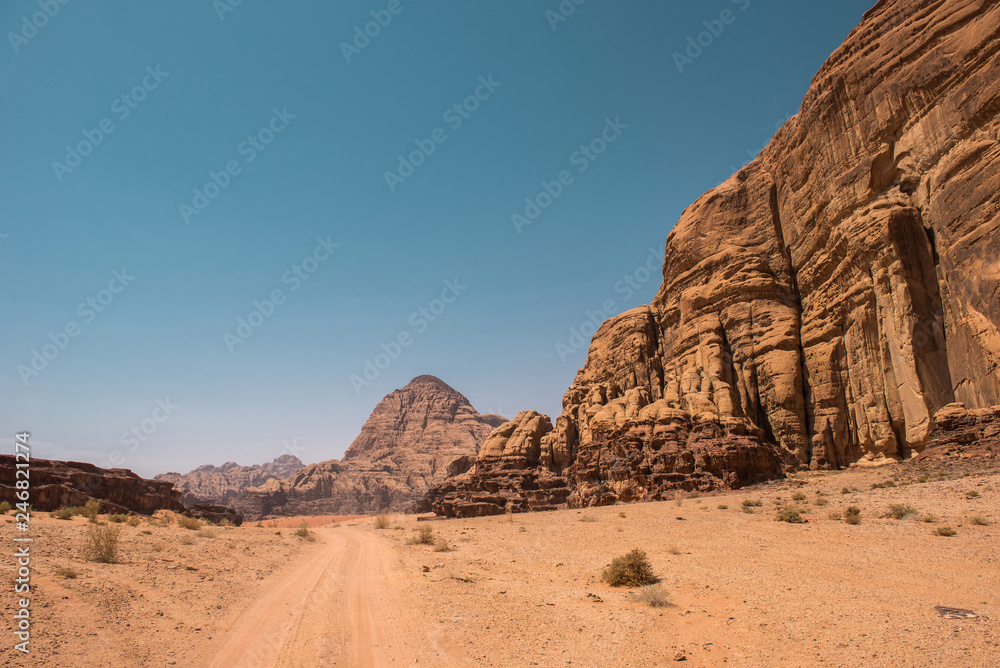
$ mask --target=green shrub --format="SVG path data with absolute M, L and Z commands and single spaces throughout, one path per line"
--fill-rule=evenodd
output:
M 390 521 L 388 514 L 378 514 L 374 519 L 374 529 L 381 530 L 389 528 Z
M 89 560 L 101 563 L 114 563 L 117 559 L 120 527 L 104 524 L 106 525 L 88 525 L 85 536 L 84 557 Z
M 91 520 L 96 520 L 97 516 L 99 513 L 101 504 L 99 500 L 91 498 L 87 500 L 87 501 L 83 507 L 75 508 L 74 511 L 79 510 L 78 514 L 82 515 Z
M 776 514 L 776 520 L 791 523 L 805 523 L 805 520 L 801 516 L 799 509 L 795 508 L 780 508 Z
M 606 582 L 611 586 L 618 587 L 622 586 L 635 587 L 648 585 L 656 583 L 658 579 L 653 572 L 651 564 L 645 552 L 637 548 L 626 554 L 614 558 L 611 563 L 604 571 L 602 575 L 602 581 Z
M 70 520 L 73 516 L 73 509 L 67 506 L 63 506 L 49 514 L 56 519 L 65 520 Z
M 12 507 L 8 501 L 4 500 L 4 501 L 0 502 L 0 515 L 3 515 L 10 511 Z

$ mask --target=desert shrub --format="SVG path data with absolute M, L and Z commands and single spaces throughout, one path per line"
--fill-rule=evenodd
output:
M 933 531 L 933 535 L 942 536 L 948 537 L 955 536 L 957 532 L 949 526 L 942 526 L 937 528 Z
M 872 489 L 888 488 L 892 488 L 896 487 L 896 483 L 892 480 L 887 480 L 880 483 L 872 483 L 871 488 Z
M 822 506 L 826 506 L 828 504 L 828 500 L 822 497 L 818 497 L 813 500 L 814 505 L 822 507 Z
M 830 515 L 828 516 L 830 520 L 838 521 L 842 519 L 842 514 L 838 511 L 834 511 L 828 514 Z
M 796 492 L 792 494 L 792 499 L 795 501 L 802 501 L 806 499 L 807 498 L 805 494 L 801 492 Z
M 140 526 L 142 520 L 137 516 L 132 515 L 127 520 L 127 524 L 132 527 Z
M 294 535 L 309 541 L 314 541 L 316 536 L 312 533 L 309 528 L 307 522 L 303 521 L 294 532 Z
M 218 522 L 218 526 L 223 527 L 233 527 L 235 526 L 233 522 L 227 518 L 223 518 Z
M 743 513 L 750 514 L 754 514 L 754 511 L 752 507 L 746 506 L 742 506 L 741 510 Z
M 860 524 L 860 509 L 855 506 L 849 506 L 845 511 L 843 521 L 849 524 L 854 525 Z
M 152 535 L 152 531 L 150 530 L 143 530 L 139 533 L 141 533 L 145 535 Z
M 389 528 L 390 522 L 388 514 L 378 514 L 374 519 L 374 528 L 377 530 L 381 530 Z
M 776 506 L 780 506 L 784 504 L 784 500 L 780 497 L 774 497 L 776 498 L 772 499 L 772 503 Z
M 199 529 L 202 526 L 200 521 L 196 518 L 185 516 L 179 516 L 177 519 L 177 523 L 179 527 L 191 530 Z
M 74 508 L 74 514 L 82 515 L 91 520 L 95 520 L 100 511 L 100 502 L 95 499 L 88 499 L 84 506 Z
M 8 501 L 4 500 L 4 501 L 0 502 L 0 515 L 5 514 L 11 510 L 12 506 Z
M 438 538 L 434 543 L 433 552 L 447 552 L 452 550 L 448 543 L 444 538 Z
M 990 524 L 988 519 L 982 515 L 977 514 L 969 517 L 968 520 L 969 524 L 973 525 L 982 526 L 986 526 Z
M 513 513 L 514 505 L 512 501 L 508 500 L 505 506 L 505 514 L 509 522 L 513 523 L 514 521 Z
M 678 507 L 682 506 L 686 495 L 683 491 L 677 491 L 674 496 L 674 502 Z
M 180 537 L 179 542 L 183 545 L 194 545 L 195 541 L 194 537 L 189 534 L 187 534 Z
M 805 521 L 801 516 L 799 509 L 795 508 L 781 508 L 776 513 L 775 520 L 790 523 L 804 523 Z
M 980 496 L 979 492 L 974 490 L 970 490 L 965 493 L 966 498 L 971 499 L 977 498 Z
M 120 526 L 104 525 L 89 525 L 85 534 L 84 551 L 84 557 L 89 560 L 101 563 L 114 563 L 117 559 L 119 543 Z
M 73 508 L 66 506 L 62 506 L 57 510 L 50 513 L 50 516 L 61 520 L 68 520 L 72 518 L 73 514 Z
M 642 587 L 632 593 L 631 599 L 635 602 L 644 604 L 654 608 L 666 607 L 671 605 L 669 594 L 658 584 L 651 584 Z
M 764 504 L 760 499 L 745 499 L 741 502 L 743 507 L 760 507 Z
M 637 587 L 656 583 L 658 579 L 653 572 L 651 564 L 645 552 L 637 548 L 626 554 L 614 558 L 611 563 L 604 571 L 601 580 L 616 588 L 620 586 Z
M 720 504 L 716 507 L 721 510 L 725 510 L 728 509 L 728 505 L 726 504 Z
M 128 516 L 124 514 L 108 514 L 108 521 L 112 523 L 121 523 L 125 522 L 128 518 Z
M 925 514 L 920 518 L 922 522 L 928 523 L 932 523 L 936 521 L 937 519 L 935 515 L 931 514 Z
M 920 513 L 917 509 L 909 505 L 903 504 L 889 504 L 889 516 L 894 519 L 899 520 L 912 516 L 916 516 Z
M 216 537 L 216 532 L 210 528 L 205 527 L 198 530 L 198 536 L 203 538 L 207 538 L 211 539 Z
M 841 494 L 845 495 L 851 493 L 851 492 L 850 488 L 846 487 L 846 486 L 842 488 L 841 493 Z
M 927 475 L 922 475 L 917 478 L 917 482 L 920 483 L 925 483 L 929 480 Z
M 434 541 L 433 536 L 433 531 L 432 527 L 424 525 L 417 530 L 417 535 L 413 536 L 408 542 L 408 544 L 433 544 Z
M 71 568 L 65 567 L 59 567 L 55 570 L 55 574 L 66 579 L 76 579 L 79 573 Z

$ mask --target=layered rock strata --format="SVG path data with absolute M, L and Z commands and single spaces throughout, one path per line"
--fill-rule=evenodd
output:
M 825 469 L 908 458 L 922 451 L 934 436 L 940 409 L 955 401 L 977 411 L 1000 403 L 1000 59 L 1000 3 L 977 0 L 880 0 L 817 73 L 800 108 L 754 161 L 689 206 L 667 238 L 662 285 L 653 302 L 607 321 L 594 336 L 586 363 L 563 398 L 563 411 L 550 430 L 544 415 L 529 418 L 542 432 L 531 444 L 485 448 L 471 471 L 433 491 L 426 502 L 445 515 L 497 512 L 509 501 L 516 507 L 548 506 L 564 497 L 573 506 L 661 496 L 674 488 L 730 487 L 763 476 L 780 475 L 779 459 L 791 468 Z M 540 480 L 553 487 L 551 495 L 533 487 Z
M 240 497 L 244 489 L 258 486 L 273 478 L 286 478 L 305 465 L 297 456 L 286 454 L 262 465 L 243 466 L 230 461 L 220 466 L 206 465 L 198 467 L 186 474 L 171 472 L 154 476 L 155 480 L 170 482 L 183 493 L 179 500 L 186 505 L 202 503 L 217 504 L 232 503 Z

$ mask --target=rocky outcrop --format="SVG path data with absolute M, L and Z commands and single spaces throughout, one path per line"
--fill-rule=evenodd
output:
M 125 469 L 105 469 L 86 463 L 38 459 L 30 460 L 29 474 L 30 486 L 30 503 L 36 510 L 49 511 L 65 506 L 82 506 L 91 498 L 101 501 L 101 512 L 132 512 L 149 515 L 160 509 L 182 512 L 186 509 L 179 501 L 180 492 L 174 489 L 171 483 L 144 479 Z M 9 501 L 12 505 L 17 503 L 15 481 L 16 462 L 14 455 L 0 455 L 0 501 Z
M 921 453 L 913 458 L 917 462 L 943 461 L 957 457 L 963 459 L 979 459 L 996 461 L 1000 456 L 1000 407 L 968 410 L 961 402 L 955 402 L 937 412 L 934 417 L 937 427 Z
M 170 482 L 183 493 L 179 500 L 186 505 L 202 503 L 217 504 L 227 504 L 235 502 L 241 496 L 244 489 L 258 486 L 271 479 L 287 477 L 305 465 L 297 456 L 286 454 L 262 465 L 242 466 L 230 461 L 221 466 L 205 465 L 197 468 L 186 474 L 171 472 L 154 476 L 155 480 Z
M 233 509 L 227 506 L 218 504 L 212 504 L 196 503 L 188 506 L 185 514 L 191 517 L 212 523 L 217 524 L 225 520 L 236 526 L 242 525 L 243 520 L 243 516 Z
M 394 391 L 380 401 L 341 460 L 332 460 L 304 467 L 284 480 L 273 479 L 258 487 L 246 490 L 243 498 L 235 505 L 250 519 L 276 515 L 359 514 L 387 511 L 407 511 L 433 485 L 444 480 L 447 474 L 466 471 L 478 453 L 480 445 L 495 427 L 506 421 L 502 416 L 478 414 L 466 398 L 438 378 L 425 375 L 413 379 L 406 387 Z
M 686 209 L 667 239 L 661 288 L 652 303 L 605 322 L 594 336 L 586 363 L 563 398 L 563 413 L 537 443 L 538 461 L 518 469 L 484 450 L 471 471 L 429 495 L 436 510 L 449 514 L 469 503 L 468 513 L 495 512 L 502 502 L 531 506 L 536 489 L 504 486 L 519 476 L 528 485 L 552 475 L 566 482 L 572 506 L 655 497 L 671 487 L 731 486 L 779 472 L 778 457 L 789 467 L 823 469 L 906 458 L 922 451 L 934 436 L 940 409 L 955 401 L 980 410 L 1000 402 L 1000 108 L 1000 4 L 978 0 L 880 0 L 817 73 L 800 108 L 754 161 Z M 494 487 L 504 499 L 481 500 Z

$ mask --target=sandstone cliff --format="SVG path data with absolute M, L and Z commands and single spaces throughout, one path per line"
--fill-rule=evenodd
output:
M 221 466 L 204 465 L 184 474 L 172 472 L 155 476 L 154 480 L 170 482 L 183 493 L 179 500 L 186 505 L 201 503 L 220 504 L 229 504 L 242 495 L 244 489 L 258 486 L 273 478 L 286 478 L 305 465 L 294 455 L 286 454 L 262 465 L 242 466 L 232 462 L 227 462 Z
M 481 444 L 494 428 L 507 420 L 501 416 L 479 414 L 466 398 L 438 378 L 424 375 L 384 397 L 375 408 L 342 460 L 332 460 L 306 466 L 284 480 L 273 479 L 256 488 L 246 490 L 242 499 L 233 504 L 249 518 L 258 518 L 271 515 L 320 514 L 353 514 L 408 510 L 433 484 L 443 481 L 447 475 L 464 472 L 472 464 Z
M 954 401 L 976 410 L 1000 403 L 1000 121 L 1000 3 L 980 0 L 881 0 L 816 74 L 797 116 L 789 120 L 753 162 L 690 205 L 667 238 L 662 286 L 652 303 L 605 322 L 593 338 L 587 361 L 563 398 L 563 411 L 553 427 L 546 416 L 524 414 L 493 437 L 470 472 L 436 489 L 424 504 L 448 515 L 498 512 L 510 500 L 516 508 L 657 498 L 674 488 L 695 489 L 737 485 L 755 477 L 780 475 L 779 457 L 789 467 L 833 468 L 909 457 L 921 451 L 935 432 L 935 413 Z
M 178 499 L 180 493 L 168 482 L 143 479 L 127 469 L 105 469 L 86 463 L 38 459 L 30 460 L 30 503 L 36 510 L 49 511 L 65 506 L 82 506 L 91 498 L 101 500 L 102 512 L 133 512 L 149 515 L 162 508 L 184 513 L 185 509 Z M 16 464 L 14 455 L 0 455 L 0 501 L 9 501 L 13 506 L 16 502 L 16 490 L 14 486 Z

